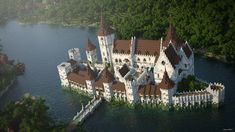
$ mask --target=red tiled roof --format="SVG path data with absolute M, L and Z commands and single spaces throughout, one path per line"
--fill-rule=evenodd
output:
M 96 49 L 96 46 L 92 44 L 92 43 L 89 38 L 88 38 L 85 49 L 87 50 L 85 51 L 92 51 Z
M 117 81 L 115 81 L 112 86 L 114 93 L 115 91 L 118 92 L 125 92 L 126 91 L 125 86 L 125 84 L 121 82 Z
M 174 48 L 171 43 L 167 48 L 167 49 L 164 50 L 164 51 L 172 66 L 175 68 L 175 65 L 179 64 L 180 60 L 180 57 L 179 57 L 174 49 Z
M 166 71 L 165 70 L 162 81 L 159 83 L 157 87 L 160 89 L 170 89 L 174 87 L 174 83 L 169 77 Z
M 89 66 L 85 69 L 77 69 L 77 71 L 75 71 L 71 72 L 68 76 L 68 80 L 82 85 L 86 85 L 86 80 L 93 80 L 95 79 L 95 75 L 94 71 L 91 70 Z
M 136 40 L 135 50 L 135 54 L 148 55 L 150 55 L 159 56 L 160 52 L 160 40 Z
M 115 40 L 113 46 L 113 53 L 121 53 L 130 54 L 131 40 Z
M 167 35 L 163 43 L 163 46 L 168 47 L 168 46 L 170 42 L 171 41 L 176 48 L 181 47 L 183 43 L 183 41 L 177 37 L 175 30 L 175 28 L 170 24 L 167 30 Z
M 192 54 L 192 52 L 189 47 L 188 44 L 185 44 L 182 48 L 185 53 L 185 55 L 189 58 Z
M 107 67 L 104 68 L 104 69 L 100 74 L 98 78 L 95 83 L 95 85 L 99 87 L 103 87 L 103 83 L 109 83 L 113 81 L 114 81 L 115 78 L 114 78 L 113 74 L 109 71 Z
M 159 88 L 154 85 L 153 85 L 147 84 L 149 85 L 140 85 L 138 91 L 139 95 L 142 96 L 159 96 L 161 99 L 161 95 L 160 88 Z
M 98 36 L 104 36 L 109 35 L 113 33 L 113 31 L 106 22 L 103 16 L 101 14 L 101 19 L 99 31 L 97 33 Z

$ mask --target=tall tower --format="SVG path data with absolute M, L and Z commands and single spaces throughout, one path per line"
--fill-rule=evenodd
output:
M 93 68 L 94 68 L 94 65 L 97 61 L 96 48 L 97 47 L 93 45 L 89 39 L 90 38 L 88 38 L 85 49 L 86 51 L 87 60 L 89 61 L 89 65 Z
M 111 58 L 112 52 L 111 52 L 112 50 L 112 46 L 114 39 L 114 35 L 113 31 L 108 25 L 105 21 L 105 20 L 101 14 L 100 30 L 99 28 L 99 31 L 97 33 L 98 40 L 100 48 L 100 50 L 103 64 L 104 63 L 111 63 L 112 61 L 112 56 Z
M 82 60 L 81 59 L 79 48 L 73 48 L 68 50 L 69 59 L 77 61 L 78 63 Z

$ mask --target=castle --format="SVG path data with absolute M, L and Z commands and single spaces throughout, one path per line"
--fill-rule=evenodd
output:
M 79 48 L 73 48 L 68 51 L 69 59 L 67 62 L 63 62 L 57 66 L 62 86 L 66 88 L 77 89 L 85 92 L 93 96 L 101 97 L 109 101 L 113 99 L 126 101 L 132 104 L 136 103 L 147 104 L 155 104 L 162 103 L 166 105 L 188 106 L 189 105 L 200 104 L 204 102 L 210 102 L 216 104 L 224 102 L 225 86 L 218 83 L 210 83 L 204 90 L 189 92 L 183 92 L 181 93 L 177 92 L 177 86 L 180 81 L 190 75 L 194 75 L 194 54 L 187 41 L 185 42 L 177 37 L 174 27 L 171 24 L 168 28 L 166 37 L 159 40 L 144 40 L 133 37 L 129 40 L 116 40 L 113 30 L 108 25 L 103 17 L 101 16 L 100 28 L 97 34 L 102 61 L 103 62 L 98 62 L 96 52 L 96 48 L 88 38 L 88 40 L 85 46 L 87 61 L 83 61 L 81 58 Z

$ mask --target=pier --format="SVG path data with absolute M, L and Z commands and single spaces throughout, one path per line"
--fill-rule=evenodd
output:
M 102 98 L 95 99 L 97 98 L 95 96 L 91 101 L 90 100 L 86 106 L 85 104 L 85 108 L 82 104 L 82 108 L 79 113 L 78 111 L 77 113 L 73 118 L 72 122 L 70 123 L 75 124 L 81 123 L 82 124 L 89 116 L 93 114 L 93 113 L 96 109 L 101 103 L 102 102 Z

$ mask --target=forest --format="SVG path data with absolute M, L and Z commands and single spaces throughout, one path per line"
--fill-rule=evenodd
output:
M 230 62 L 235 62 L 235 35 L 234 37 L 235 29 L 234 25 L 235 23 L 235 5 L 233 0 L 187 0 L 183 1 L 179 0 L 120 0 L 16 0 L 0 0 L 0 22 L 12 18 L 17 18 L 20 22 L 29 23 L 46 22 L 54 24 L 74 25 L 87 26 L 93 24 L 97 25 L 98 24 L 101 13 L 104 15 L 110 24 L 115 30 L 116 34 L 119 39 L 130 39 L 131 36 L 136 36 L 137 38 L 150 39 L 158 39 L 161 37 L 166 35 L 166 29 L 170 22 L 174 26 L 179 37 L 185 40 L 187 40 L 194 49 L 205 54 L 209 53 L 215 56 L 220 56 Z

